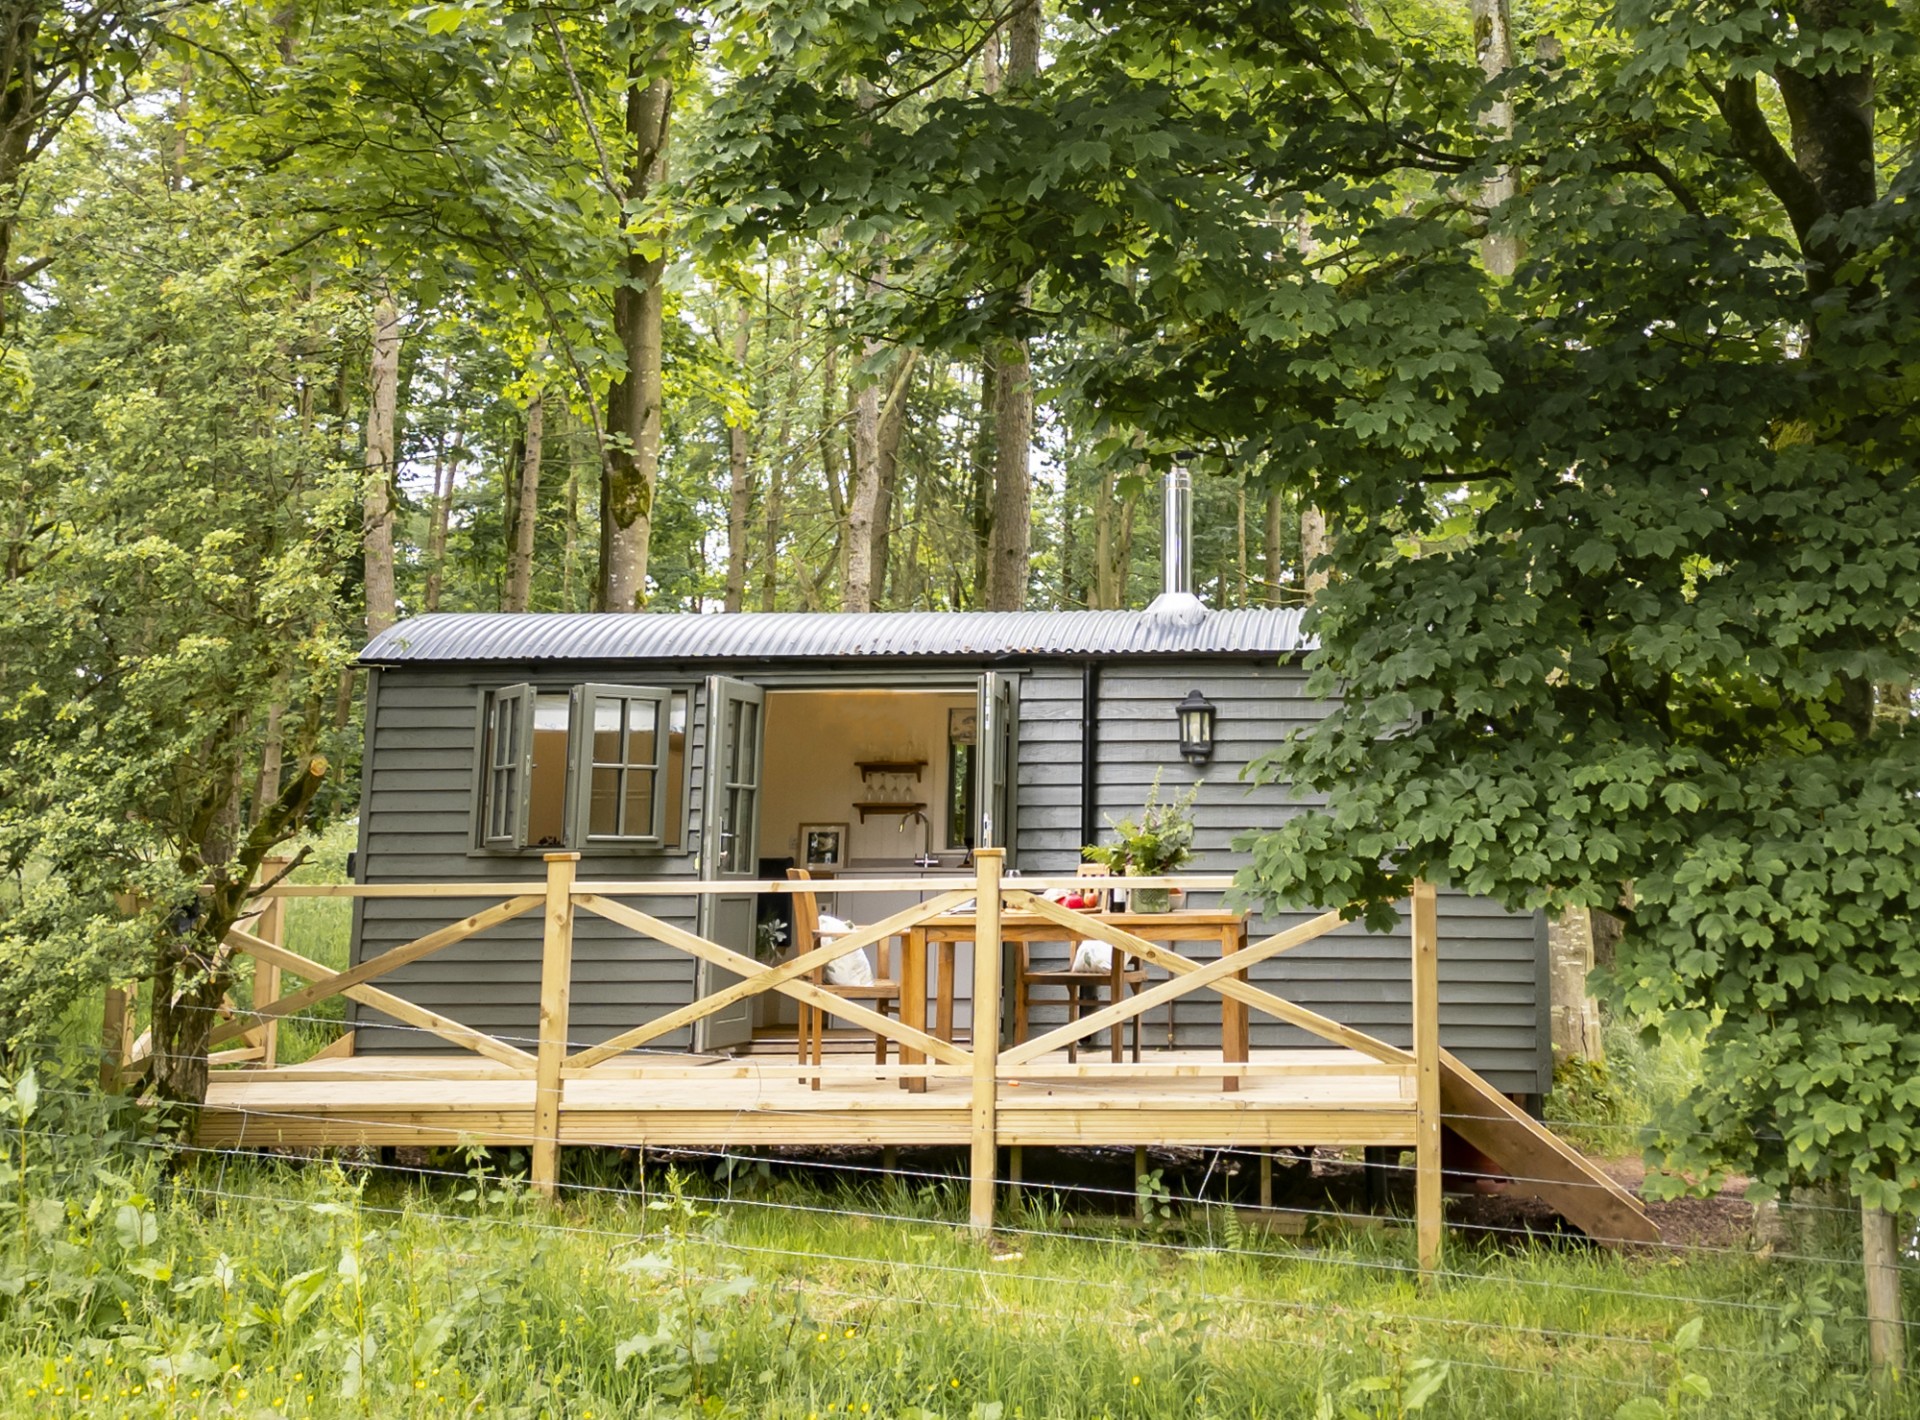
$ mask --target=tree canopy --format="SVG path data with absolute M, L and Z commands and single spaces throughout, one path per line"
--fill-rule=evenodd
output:
M 707 7 L 199 3 L 112 14 L 20 2 L 3 41 L 36 62 L 0 69 L 0 282 L 7 556 L 0 620 L 9 711 L 0 828 L 16 883 L 5 913 L 9 1029 L 27 1036 L 114 951 L 113 892 L 144 892 L 158 963 L 218 983 L 219 955 L 165 915 L 241 873 L 305 814 L 350 804 L 355 707 L 341 669 L 361 628 L 430 608 L 729 610 L 1138 606 L 1155 579 L 1158 531 L 1140 496 L 1178 450 L 1196 451 L 1199 589 L 1213 604 L 1313 604 L 1315 688 L 1342 708 L 1261 766 L 1328 804 L 1246 844 L 1250 892 L 1383 914 L 1418 875 L 1525 906 L 1602 907 L 1626 924 L 1609 989 L 1658 1028 L 1705 1033 L 1710 1086 L 1661 1141 L 1676 1166 L 1742 1168 L 1768 1189 L 1834 1182 L 1887 1209 L 1920 1200 L 1920 797 L 1912 716 L 1918 537 L 1915 14 L 1880 0 L 1342 4 L 746 0 Z

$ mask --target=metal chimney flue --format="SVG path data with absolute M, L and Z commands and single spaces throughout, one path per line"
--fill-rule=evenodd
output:
M 1173 595 L 1192 594 L 1192 486 L 1189 471 L 1177 463 L 1165 474 L 1163 505 L 1164 530 L 1163 549 L 1163 593 Z
M 1183 626 L 1196 625 L 1207 616 L 1207 608 L 1192 592 L 1192 483 L 1184 455 L 1178 455 L 1163 480 L 1163 591 L 1148 608 L 1148 613 Z

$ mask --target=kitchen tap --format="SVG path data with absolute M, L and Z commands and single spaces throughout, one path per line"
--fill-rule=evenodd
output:
M 921 853 L 913 860 L 914 866 L 921 868 L 932 868 L 940 865 L 940 860 L 931 851 L 931 820 L 924 811 L 917 810 L 901 817 L 897 832 L 904 833 L 910 823 L 917 821 L 923 827 Z

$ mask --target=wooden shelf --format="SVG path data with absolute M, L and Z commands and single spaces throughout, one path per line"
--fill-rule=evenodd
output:
M 865 822 L 869 813 L 885 815 L 903 815 L 924 811 L 927 807 L 925 803 L 892 801 L 884 802 L 855 803 L 851 806 L 859 813 L 861 821 Z
M 926 766 L 927 761 L 921 760 L 873 761 L 857 761 L 856 766 L 863 778 L 876 774 L 895 774 L 911 772 L 917 780 L 921 777 L 921 773 Z

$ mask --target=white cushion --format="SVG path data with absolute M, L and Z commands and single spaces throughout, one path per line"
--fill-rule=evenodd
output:
M 825 981 L 829 986 L 862 987 L 873 985 L 875 979 L 870 959 L 862 948 L 827 963 L 824 970 Z M 830 936 L 853 931 L 853 925 L 844 919 L 828 914 L 821 914 L 819 923 L 822 933 Z
M 1109 943 L 1097 941 L 1085 941 L 1080 943 L 1074 955 L 1070 970 L 1077 972 L 1091 972 L 1110 973 L 1113 961 L 1113 947 Z

